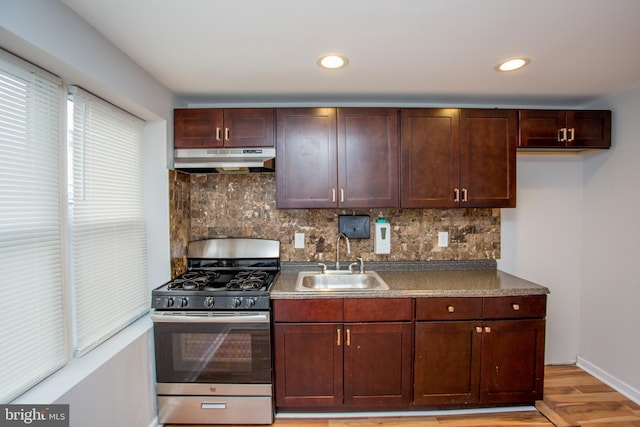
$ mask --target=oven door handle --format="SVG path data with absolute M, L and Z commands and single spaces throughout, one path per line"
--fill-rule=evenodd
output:
M 167 313 L 159 314 L 158 313 L 150 315 L 152 322 L 192 323 L 232 323 L 236 324 L 241 323 L 270 323 L 270 318 L 269 313 L 236 313 L 230 314 L 218 313 L 214 314 L 208 313 L 196 313 L 182 314 Z

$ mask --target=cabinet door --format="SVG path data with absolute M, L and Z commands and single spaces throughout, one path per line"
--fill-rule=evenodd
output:
M 518 119 L 517 110 L 473 109 L 461 109 L 460 154 L 460 184 L 461 198 L 460 207 L 516 207 L 516 152 Z
M 223 134 L 225 147 L 274 147 L 274 110 L 269 108 L 262 109 L 254 108 L 247 109 L 224 109 L 224 129 Z
M 454 189 L 459 187 L 459 109 L 402 109 L 401 114 L 401 163 L 400 167 L 401 183 L 401 208 L 457 207 L 458 203 L 454 201 Z
M 378 406 L 379 407 L 409 405 L 411 398 L 412 327 L 410 322 L 403 322 L 391 323 L 382 322 L 380 323 L 351 323 L 345 324 L 344 370 L 344 403 L 351 406 L 364 407 Z
M 208 109 L 174 109 L 174 148 L 214 148 L 223 146 L 223 109 Z
M 483 403 L 533 404 L 535 400 L 541 399 L 543 395 L 545 332 L 545 320 L 510 320 L 485 322 L 483 327 L 481 374 L 482 379 L 481 390 L 481 399 Z
M 415 380 L 414 401 L 416 405 L 435 405 L 462 404 L 479 402 L 480 378 L 480 355 L 482 334 L 476 330 L 480 325 L 480 321 L 446 321 L 444 322 L 416 322 L 415 331 Z
M 341 406 L 343 401 L 343 367 L 342 324 L 321 323 L 315 324 L 281 324 L 275 323 L 274 329 L 275 404 L 277 408 L 326 407 Z
M 583 110 L 585 111 L 567 111 L 567 122 L 568 136 L 571 140 L 567 142 L 567 147 L 580 148 L 602 148 L 607 149 L 611 147 L 611 112 L 607 110 L 603 111 Z
M 394 108 L 338 108 L 338 160 L 339 206 L 359 208 L 372 207 L 398 207 L 398 110 Z
M 294 109 L 277 109 L 276 180 L 276 199 L 278 208 L 329 208 L 337 206 L 337 161 L 336 132 L 336 110 L 332 108 L 296 108 Z
M 520 124 L 519 129 L 520 133 L 518 146 L 522 148 L 560 148 L 566 145 L 565 141 L 562 141 L 563 136 L 561 130 L 566 124 L 566 115 L 564 111 L 552 110 L 519 110 L 519 116 Z

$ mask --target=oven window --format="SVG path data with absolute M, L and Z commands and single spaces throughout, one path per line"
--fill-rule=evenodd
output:
M 271 362 L 271 344 L 269 323 L 257 324 L 221 324 L 166 322 L 154 323 L 156 374 L 158 382 L 167 383 L 193 382 L 200 383 L 239 383 L 267 384 L 271 382 L 272 369 Z
M 252 368 L 252 350 L 251 335 L 243 333 L 225 334 L 216 335 L 201 333 L 174 334 L 173 350 L 180 354 L 174 355 L 174 370 L 183 371 L 195 366 L 199 366 L 201 371 L 216 372 L 250 372 Z

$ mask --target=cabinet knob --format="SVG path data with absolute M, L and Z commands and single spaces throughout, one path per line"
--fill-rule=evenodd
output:
M 447 310 L 450 314 L 451 313 L 455 312 L 455 307 L 451 305 L 450 304 L 447 308 Z
M 230 130 L 229 128 L 225 128 L 225 133 L 224 138 L 225 136 L 225 141 L 229 141 L 230 139 Z
M 341 330 L 339 327 L 337 330 L 337 346 L 340 346 L 341 344 Z
M 513 306 L 512 307 L 514 311 L 519 311 L 520 309 L 520 305 L 515 303 L 511 305 Z
M 462 202 L 467 202 L 468 200 L 468 192 L 467 188 L 463 188 L 462 191 Z
M 216 130 L 216 141 L 221 141 L 221 128 L 217 127 Z
M 484 329 L 485 333 L 491 333 L 491 328 L 489 327 L 485 327 Z
M 477 328 L 476 326 L 476 332 L 478 333 L 482 333 L 482 327 L 478 326 Z
M 455 188 L 454 191 L 454 202 L 459 202 L 460 200 L 460 192 L 458 188 Z

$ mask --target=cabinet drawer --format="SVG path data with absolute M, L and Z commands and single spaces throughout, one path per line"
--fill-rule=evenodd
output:
M 483 314 L 483 318 L 488 319 L 528 318 L 544 318 L 546 314 L 546 295 L 534 295 L 530 296 L 489 297 L 484 298 Z
M 410 321 L 412 318 L 412 298 L 396 298 L 362 299 L 357 298 L 353 299 L 344 299 L 344 320 L 354 322 L 379 321 Z
M 273 317 L 275 322 L 343 322 L 343 299 L 296 299 L 294 300 L 273 300 Z
M 420 298 L 416 299 L 416 320 L 469 320 L 480 319 L 482 315 L 483 300 L 479 297 L 435 297 L 433 298 Z

